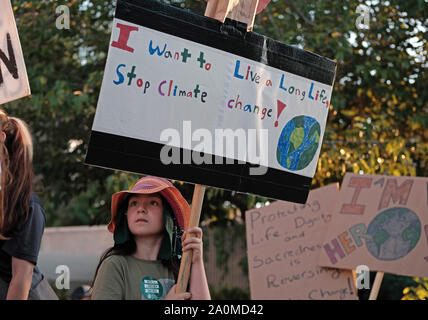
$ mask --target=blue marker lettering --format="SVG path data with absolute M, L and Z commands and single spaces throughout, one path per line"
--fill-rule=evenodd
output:
M 240 64 L 240 60 L 237 60 L 236 63 L 235 71 L 234 73 L 234 77 L 241 79 L 242 79 L 245 77 L 239 74 Z
M 149 46 L 149 52 L 152 56 L 155 52 L 159 55 L 157 56 L 162 56 L 164 53 L 166 49 L 167 45 L 168 44 L 165 44 L 163 49 L 164 50 L 160 51 L 159 46 L 155 46 L 157 47 L 153 49 L 153 42 L 151 39 Z
M 116 71 L 118 78 L 118 80 L 117 81 L 113 81 L 114 83 L 114 84 L 118 85 L 124 82 L 124 78 L 123 74 L 118 70 L 122 67 L 126 67 L 126 65 L 125 64 L 121 64 L 117 67 Z

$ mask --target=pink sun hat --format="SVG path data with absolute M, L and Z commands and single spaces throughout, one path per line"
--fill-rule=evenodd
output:
M 126 190 L 118 192 L 112 195 L 111 210 L 111 220 L 108 226 L 108 230 L 113 233 L 115 229 L 115 219 L 118 212 L 118 209 L 121 204 L 129 194 L 149 194 L 158 193 L 170 204 L 178 223 L 183 230 L 186 230 L 188 226 L 190 217 L 190 207 L 177 188 L 173 186 L 173 184 L 166 179 L 152 176 L 147 176 L 138 180 L 131 190 Z

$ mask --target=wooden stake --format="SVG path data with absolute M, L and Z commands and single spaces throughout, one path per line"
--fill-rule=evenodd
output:
M 376 300 L 379 292 L 382 280 L 383 280 L 384 272 L 377 272 L 375 278 L 373 286 L 370 293 L 369 300 Z
M 181 293 L 186 292 L 190 275 L 193 253 L 191 250 L 183 253 L 180 266 L 176 289 L 176 293 Z M 191 213 L 188 228 L 197 227 L 199 223 L 202 206 L 205 190 L 206 187 L 198 184 L 196 184 L 195 187 L 192 202 L 191 209 Z M 193 234 L 187 234 L 186 237 L 193 237 Z

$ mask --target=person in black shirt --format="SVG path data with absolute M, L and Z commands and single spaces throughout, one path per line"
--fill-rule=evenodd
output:
M 45 213 L 38 197 L 32 193 L 32 180 L 33 176 L 32 163 L 33 152 L 31 135 L 24 121 L 13 117 L 8 117 L 4 111 L 0 109 L 0 153 L 1 175 L 0 206 L 0 299 L 57 299 L 55 294 L 36 266 L 42 237 L 46 221 Z

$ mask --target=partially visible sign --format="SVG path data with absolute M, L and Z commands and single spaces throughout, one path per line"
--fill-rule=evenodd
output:
M 282 201 L 277 201 L 270 205 L 259 209 L 254 209 L 246 212 L 246 221 L 249 273 L 251 294 L 251 299 L 281 299 L 346 300 L 357 300 L 357 293 L 351 271 L 329 268 L 322 268 L 317 265 L 318 259 L 325 233 L 332 217 L 331 211 L 338 196 L 338 184 L 333 184 L 322 188 L 310 191 L 306 204 L 300 205 Z
M 206 16 L 216 19 L 224 23 L 225 17 L 247 24 L 247 29 L 252 31 L 254 22 L 255 15 L 259 13 L 264 10 L 267 5 L 269 4 L 270 0 L 209 0 L 207 6 L 205 13 Z
M 428 178 L 422 178 L 353 174 L 347 173 L 342 184 L 340 194 L 333 213 L 333 218 L 324 241 L 319 261 L 320 265 L 349 269 L 354 269 L 359 265 L 367 265 L 371 271 L 379 271 L 408 276 L 428 277 Z
M 8 0 L 1 0 L 0 3 L 0 104 L 1 104 L 27 96 L 31 94 L 23 56 L 18 34 L 10 1 Z
M 248 30 L 252 30 L 256 13 L 256 12 L 258 5 L 258 1 L 256 0 L 252 0 L 250 1 L 240 1 L 230 12 L 227 17 L 231 19 L 236 20 L 242 22 L 246 24 Z
M 271 0 L 259 0 L 256 13 L 258 14 L 265 9 L 268 4 L 269 4 Z

